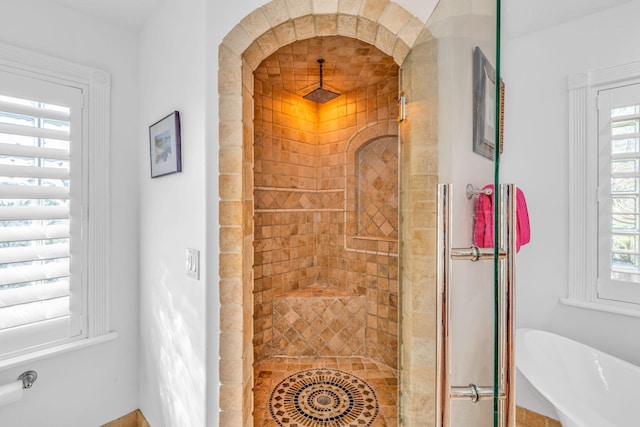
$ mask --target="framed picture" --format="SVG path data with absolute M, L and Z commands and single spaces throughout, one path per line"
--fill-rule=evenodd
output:
M 153 178 L 178 172 L 181 172 L 181 149 L 180 126 L 179 111 L 175 111 L 149 127 L 150 147 L 151 177 Z
M 495 71 L 479 47 L 476 47 L 474 51 L 473 64 L 473 104 L 474 108 L 473 115 L 473 151 L 491 160 L 495 160 L 496 138 L 496 100 Z M 498 121 L 499 129 L 499 149 L 501 154 L 503 149 L 504 96 L 504 84 L 501 80 L 500 85 L 500 116 Z

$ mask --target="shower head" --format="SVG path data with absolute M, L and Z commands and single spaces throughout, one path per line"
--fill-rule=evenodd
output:
M 327 102 L 339 96 L 341 94 L 319 87 L 306 95 L 302 97 L 304 98 L 322 104 Z
M 321 58 L 317 60 L 320 66 L 320 86 L 302 98 L 307 99 L 317 103 L 325 103 L 339 96 L 340 94 L 323 88 L 323 67 L 324 59 Z

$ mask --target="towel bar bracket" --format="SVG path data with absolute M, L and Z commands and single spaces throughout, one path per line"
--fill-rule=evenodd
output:
M 472 184 L 467 184 L 466 189 L 466 193 L 467 199 L 471 199 L 473 196 L 481 194 L 489 195 L 493 194 L 493 190 L 491 188 L 479 189 L 475 188 Z
M 454 399 L 474 402 L 497 399 L 494 403 L 494 425 L 501 427 L 515 427 L 516 410 L 515 401 L 515 359 L 513 351 L 514 298 L 516 237 L 516 185 L 500 185 L 498 201 L 499 221 L 494 225 L 498 228 L 496 248 L 481 248 L 473 246 L 469 248 L 453 248 L 452 239 L 453 210 L 451 200 L 452 189 L 450 184 L 438 184 L 438 211 L 437 284 L 438 288 L 437 321 L 438 326 L 436 367 L 437 371 L 436 420 L 436 427 L 451 427 L 452 408 L 451 403 Z M 494 354 L 494 373 L 498 378 L 493 386 L 451 386 L 452 361 L 451 356 L 452 341 L 451 330 L 451 285 L 453 260 L 469 260 L 473 262 L 481 260 L 495 260 L 493 281 L 495 285 L 494 302 L 495 315 L 494 332 L 495 339 Z M 479 190 L 471 194 L 488 194 Z

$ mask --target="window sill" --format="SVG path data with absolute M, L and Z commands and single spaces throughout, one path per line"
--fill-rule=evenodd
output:
M 118 336 L 118 332 L 111 332 L 106 334 L 90 338 L 82 339 L 66 343 L 52 347 L 17 356 L 4 360 L 0 360 L 0 370 L 11 368 L 27 363 L 36 361 L 73 351 L 98 344 L 116 339 Z
M 616 305 L 615 303 L 589 302 L 566 298 L 561 298 L 560 302 L 566 305 L 585 309 L 589 309 L 599 311 L 621 315 L 632 317 L 640 318 L 640 305 L 636 305 L 636 307 L 632 304 Z

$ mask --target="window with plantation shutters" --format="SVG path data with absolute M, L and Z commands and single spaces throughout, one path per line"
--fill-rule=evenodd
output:
M 600 298 L 636 303 L 640 303 L 640 84 L 629 84 L 617 87 L 601 90 L 598 95 L 598 120 L 599 124 L 598 151 L 598 293 Z
M 83 195 L 82 104 L 82 91 L 78 88 L 23 75 L 2 71 L 0 75 L 0 336 L 6 337 L 3 354 L 65 339 L 82 334 L 82 233 L 83 225 L 82 202 Z
M 561 302 L 573 306 L 630 316 L 640 317 L 640 61 L 636 61 L 570 75 L 568 79 L 568 166 L 569 184 L 567 193 L 569 210 L 568 232 L 568 275 L 566 298 L 561 298 Z
M 0 43 L 0 369 L 117 338 L 117 333 L 110 330 L 108 305 L 110 261 L 109 223 L 110 201 L 109 177 L 110 163 L 110 75 L 106 72 Z

